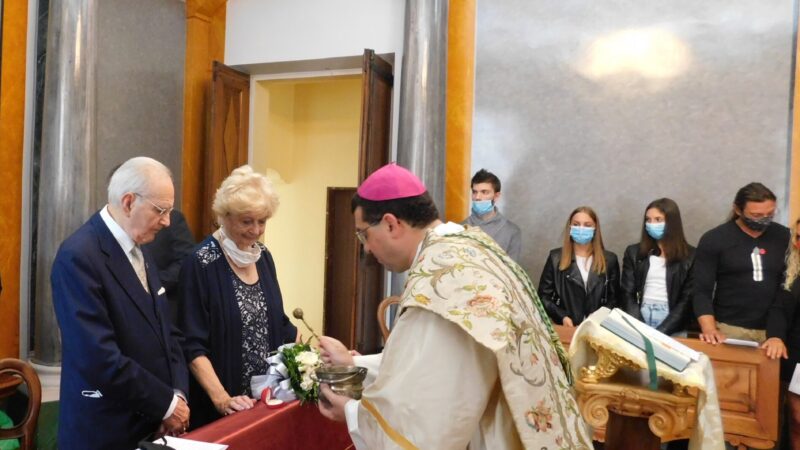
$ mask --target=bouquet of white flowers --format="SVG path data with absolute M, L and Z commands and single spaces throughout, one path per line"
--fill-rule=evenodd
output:
M 319 391 L 319 383 L 315 373 L 317 368 L 321 366 L 322 362 L 318 350 L 311 347 L 307 344 L 282 345 L 280 352 L 283 357 L 283 361 L 288 371 L 288 376 L 293 390 L 302 403 L 310 402 L 315 403 L 318 401 Z
M 315 370 L 323 365 L 318 350 L 307 344 L 298 344 L 292 343 L 280 346 L 274 354 L 266 359 L 269 365 L 267 374 L 252 376 L 251 381 L 252 398 L 261 398 L 264 390 L 269 388 L 271 397 L 286 402 L 300 399 L 302 403 L 310 402 L 314 403 L 318 402 L 319 384 Z

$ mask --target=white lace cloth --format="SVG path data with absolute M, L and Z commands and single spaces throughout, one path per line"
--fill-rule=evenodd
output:
M 681 373 L 656 360 L 658 375 L 668 380 L 690 387 L 699 388 L 699 395 L 697 409 L 698 413 L 689 443 L 689 450 L 725 450 L 725 445 L 717 391 L 713 370 L 710 360 L 705 354 L 701 354 L 698 361 L 690 363 Z M 598 320 L 592 318 L 603 314 L 594 313 L 585 319 L 575 332 L 569 350 L 569 354 L 574 378 L 578 380 L 580 368 L 596 364 L 597 358 L 595 351 L 590 347 L 589 341 L 603 342 L 605 346 L 642 367 L 647 367 L 646 357 L 644 352 L 601 326 Z

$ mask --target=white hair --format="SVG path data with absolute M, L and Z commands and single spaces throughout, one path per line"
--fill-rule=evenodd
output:
M 279 198 L 273 187 L 272 182 L 265 175 L 255 172 L 248 164 L 235 169 L 222 183 L 216 193 L 211 207 L 220 222 L 223 217 L 230 214 L 256 213 L 271 218 L 279 206 Z
M 169 169 L 159 161 L 148 157 L 134 157 L 123 163 L 112 175 L 108 185 L 108 203 L 117 207 L 121 207 L 122 197 L 128 193 L 134 193 L 146 196 L 149 192 L 149 188 L 155 177 L 162 176 L 166 176 L 172 179 L 172 175 Z

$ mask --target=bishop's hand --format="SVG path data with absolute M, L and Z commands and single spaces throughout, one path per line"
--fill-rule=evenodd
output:
M 350 366 L 354 365 L 353 354 L 345 345 L 338 340 L 334 338 L 326 336 L 322 336 L 319 338 L 320 348 L 320 352 L 322 359 L 325 364 L 344 366 Z
M 339 422 L 343 422 L 346 420 L 344 410 L 346 403 L 352 399 L 346 396 L 335 394 L 327 384 L 320 384 L 320 399 L 318 406 L 320 413 L 325 417 L 331 420 Z

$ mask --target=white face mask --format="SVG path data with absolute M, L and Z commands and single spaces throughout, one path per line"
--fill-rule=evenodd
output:
M 236 266 L 243 268 L 250 266 L 259 260 L 261 256 L 261 251 L 258 245 L 254 244 L 247 250 L 243 250 L 239 249 L 235 242 L 227 236 L 223 228 L 219 228 L 220 238 L 221 236 L 220 242 L 225 253 Z

